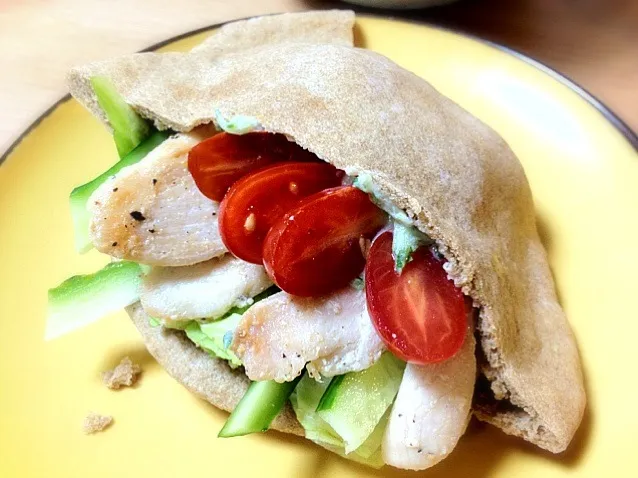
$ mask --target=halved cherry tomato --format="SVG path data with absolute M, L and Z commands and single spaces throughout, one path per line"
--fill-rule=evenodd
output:
M 359 275 L 363 269 L 365 262 L 360 245 L 360 238 L 371 238 L 388 221 L 385 213 L 371 202 L 367 194 L 351 186 L 345 186 L 325 190 L 308 197 L 287 213 L 273 225 L 266 237 L 263 250 L 264 264 L 269 275 L 281 289 L 291 294 L 301 296 L 321 296 L 346 285 Z
M 304 198 L 321 190 L 338 186 L 341 182 L 344 173 L 327 163 L 287 162 L 273 165 L 249 174 L 233 184 L 224 197 L 219 210 L 219 226 L 222 240 L 230 252 L 239 258 L 252 263 L 260 264 L 264 261 L 262 254 L 264 238 L 274 223 Z
M 246 174 L 257 169 L 276 162 L 291 160 L 300 161 L 312 161 L 318 159 L 315 155 L 287 139 L 284 135 L 258 132 L 241 135 L 235 135 L 227 133 L 219 133 L 199 143 L 189 152 L 188 161 L 188 168 L 200 191 L 209 198 L 216 201 L 221 201 L 229 187 L 237 180 Z
M 392 232 L 385 232 L 374 241 L 369 252 L 365 269 L 366 296 L 369 313 L 376 329 L 391 352 L 398 357 L 410 363 L 423 364 L 439 362 L 454 356 L 462 346 L 468 328 L 466 307 L 463 294 L 446 275 L 441 262 L 435 258 L 429 248 L 422 247 L 412 254 L 412 260 L 405 267 L 400 275 L 395 272 L 392 254 Z

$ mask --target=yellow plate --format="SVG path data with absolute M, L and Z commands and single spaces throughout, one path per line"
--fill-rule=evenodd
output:
M 72 228 L 67 199 L 70 190 L 106 169 L 117 157 L 109 134 L 74 101 L 62 101 L 29 132 L 0 167 L 0 477 L 10 477 L 215 476 L 398 476 L 404 473 L 387 468 L 377 472 L 346 461 L 307 442 L 273 433 L 234 439 L 215 438 L 226 415 L 194 397 L 162 371 L 145 350 L 134 327 L 122 312 L 53 342 L 43 342 L 46 290 L 72 274 L 93 271 L 107 261 L 95 252 L 80 257 L 73 251 Z M 365 16 L 358 18 L 359 43 L 384 54 L 424 78 L 501 133 L 522 160 L 534 192 L 542 235 L 549 254 L 560 297 L 576 333 L 586 373 L 589 404 L 585 419 L 568 452 L 555 457 L 486 425 L 473 424 L 451 457 L 427 473 L 431 476 L 555 477 L 560 476 L 638 476 L 635 445 L 638 426 L 638 408 L 635 404 L 638 324 L 633 296 L 638 265 L 638 156 L 629 141 L 582 96 L 533 65 L 492 46 L 456 34 L 413 23 Z M 129 355 L 145 369 L 138 387 L 111 392 L 100 383 L 100 372 L 113 366 L 124 355 Z M 105 433 L 86 437 L 81 430 L 82 418 L 91 410 L 115 416 L 115 424 Z M 188 50 L 211 32 L 186 36 L 161 48 L 167 50 Z

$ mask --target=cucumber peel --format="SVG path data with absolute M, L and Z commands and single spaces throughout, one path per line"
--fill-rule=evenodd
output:
M 397 359 L 389 353 L 384 353 L 378 361 L 371 367 L 360 372 L 353 372 L 346 374 L 333 386 L 328 387 L 317 407 L 317 414 L 343 439 L 345 453 L 348 454 L 360 447 L 374 431 L 377 425 L 393 402 L 398 390 L 402 379 L 405 363 Z
M 132 107 L 128 105 L 118 92 L 114 85 L 108 78 L 101 76 L 92 76 L 90 80 L 91 85 L 96 95 L 98 103 L 104 112 L 113 130 L 113 137 L 120 157 L 124 157 L 140 144 L 150 133 L 151 127 L 148 122 L 139 116 Z
M 316 411 L 320 406 L 321 399 L 326 395 L 336 397 L 336 392 L 340 387 L 344 376 L 336 376 L 332 380 L 328 379 L 318 382 L 309 376 L 305 375 L 295 389 L 290 399 L 297 418 L 303 427 L 307 438 L 336 453 L 343 457 L 374 468 L 381 468 L 384 464 L 381 451 L 381 444 L 391 408 L 388 409 L 365 440 L 359 447 L 346 455 L 344 440 Z M 326 407 L 330 401 L 325 397 L 322 405 Z M 333 392 L 326 392 L 332 387 Z
M 110 263 L 98 272 L 91 274 L 71 277 L 58 286 L 48 291 L 48 309 L 45 333 L 45 340 L 51 340 L 96 321 L 106 315 L 121 309 L 138 301 L 141 282 L 141 269 L 138 264 L 126 261 Z
M 301 377 L 301 375 L 291 382 L 278 383 L 272 380 L 268 381 L 256 381 L 251 383 L 248 389 L 229 417 L 217 436 L 225 438 L 239 436 L 266 431 L 274 419 L 279 413 L 290 396 Z
M 339 436 L 326 422 L 321 419 L 315 411 L 318 403 L 331 382 L 329 379 L 324 379 L 321 383 L 305 374 L 291 395 L 290 400 L 298 420 L 304 428 L 306 438 L 312 441 L 324 445 L 329 445 L 343 453 L 343 441 Z
M 89 237 L 89 229 L 90 215 L 87 209 L 88 199 L 99 186 L 122 169 L 127 166 L 137 163 L 166 139 L 170 133 L 166 131 L 155 131 L 145 140 L 112 167 L 91 181 L 81 186 L 75 188 L 72 192 L 69 199 L 74 228 L 75 246 L 77 251 L 81 253 L 86 252 L 92 248 L 92 244 Z
M 330 382 L 327 388 L 324 392 L 317 406 L 315 411 L 328 410 L 333 406 L 336 398 L 339 387 L 345 376 L 346 375 L 340 375 L 334 377 Z

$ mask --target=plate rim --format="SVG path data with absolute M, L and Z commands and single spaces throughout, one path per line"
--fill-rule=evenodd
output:
M 638 154 L 638 133 L 634 132 L 626 122 L 597 97 L 571 78 L 542 62 L 515 49 L 490 40 L 449 27 L 436 24 L 426 19 L 413 17 L 405 10 L 376 9 L 353 5 L 348 5 L 332 9 L 351 10 L 358 16 L 406 22 L 429 27 L 438 30 L 455 34 L 468 39 L 473 40 L 510 55 L 534 67 L 565 86 L 575 93 L 598 111 L 625 139 Z M 239 18 L 197 28 L 178 34 L 155 43 L 136 53 L 152 52 L 174 42 L 211 30 L 219 28 L 227 24 L 264 16 L 271 16 L 286 13 L 303 13 L 325 9 L 310 9 L 291 12 L 280 12 Z M 0 156 L 0 167 L 25 138 L 45 119 L 64 103 L 72 99 L 71 93 L 67 93 L 56 101 L 43 112 L 23 130 Z

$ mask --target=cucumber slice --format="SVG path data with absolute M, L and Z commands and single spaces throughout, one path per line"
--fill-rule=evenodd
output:
M 353 453 L 366 460 L 374 461 L 374 455 L 380 451 L 384 433 L 386 428 L 391 410 L 391 407 L 388 408 L 371 433 L 368 437 Z
M 322 419 L 318 415 L 315 410 L 320 400 L 331 382 L 329 379 L 319 382 L 305 374 L 291 395 L 290 400 L 298 420 L 304 428 L 306 438 L 324 445 L 328 445 L 340 450 L 343 454 L 343 441 L 335 431 Z
M 113 84 L 108 78 L 101 76 L 95 76 L 90 78 L 91 85 L 96 95 L 98 103 L 106 115 L 109 122 L 113 130 L 113 134 L 119 156 L 123 157 L 129 153 L 135 148 L 150 134 L 151 128 L 148 122 L 139 116 L 126 102 L 120 95 Z
M 317 410 L 319 416 L 328 423 L 343 440 L 346 454 L 358 449 L 372 433 L 377 425 L 392 403 L 398 391 L 403 374 L 405 363 L 397 359 L 389 353 L 385 353 L 373 366 L 363 371 L 345 374 L 339 381 L 333 380 L 319 403 Z
M 248 389 L 227 420 L 218 436 L 223 438 L 247 435 L 247 434 L 266 431 L 274 419 L 279 413 L 290 396 L 301 377 L 301 375 L 291 382 L 278 383 L 274 381 L 260 381 L 252 382 Z
M 344 453 L 343 441 L 339 446 L 335 446 L 329 443 L 320 443 L 325 447 L 345 458 L 377 469 L 383 467 L 385 463 L 383 459 L 381 446 L 390 411 L 389 409 L 384 416 L 379 422 L 372 433 L 359 448 L 348 454 Z
M 86 206 L 89 198 L 94 191 L 109 178 L 113 176 L 123 168 L 138 162 L 165 140 L 171 134 L 166 131 L 155 131 L 137 147 L 104 173 L 87 183 L 74 189 L 70 196 L 70 204 L 74 227 L 75 243 L 76 250 L 81 253 L 87 252 L 92 246 L 89 236 L 89 227 L 90 215 L 87 210 Z
M 376 425 L 373 431 L 360 447 L 347 455 L 344 450 L 344 441 L 334 430 L 331 426 L 322 419 L 316 411 L 319 403 L 328 388 L 338 389 L 338 384 L 342 381 L 341 376 L 334 377 L 332 381 L 326 380 L 318 382 L 306 375 L 298 384 L 290 398 L 291 403 L 297 418 L 303 427 L 307 438 L 336 453 L 343 457 L 378 469 L 384 465 L 381 450 L 381 443 L 391 408 L 389 408 L 381 419 Z
M 345 376 L 346 375 L 340 375 L 332 378 L 329 384 L 316 407 L 316 412 L 323 410 L 329 410 L 334 404 L 337 394 L 337 392 Z
M 45 334 L 45 340 L 50 340 L 58 337 L 89 324 L 108 314 L 116 311 L 134 303 L 139 299 L 139 288 L 141 284 L 141 270 L 138 264 L 126 261 L 122 261 L 109 264 L 94 274 L 71 277 L 58 286 L 48 291 L 48 310 Z

